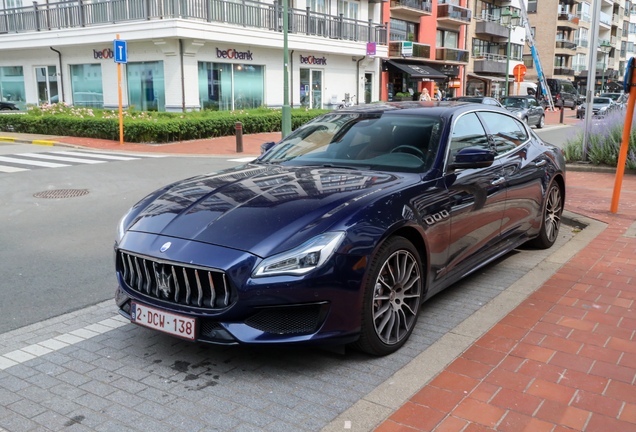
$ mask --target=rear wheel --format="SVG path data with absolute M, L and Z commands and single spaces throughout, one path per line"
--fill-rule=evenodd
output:
M 560 225 L 561 217 L 563 210 L 563 200 L 561 190 L 558 184 L 553 181 L 546 196 L 542 217 L 542 223 L 539 236 L 530 242 L 532 246 L 542 249 L 550 248 L 555 242 L 558 236 Z
M 543 128 L 543 127 L 545 123 L 545 115 L 541 115 L 539 123 L 537 124 L 537 128 Z
M 358 349 L 373 355 L 386 355 L 394 352 L 404 345 L 414 329 L 419 311 L 423 289 L 422 267 L 419 255 L 414 246 L 405 238 L 396 236 L 387 240 L 373 258 L 369 270 L 369 275 L 366 283 L 362 307 L 362 315 L 361 334 L 360 339 L 354 344 Z

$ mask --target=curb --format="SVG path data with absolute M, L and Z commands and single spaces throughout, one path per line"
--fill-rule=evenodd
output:
M 65 145 L 56 141 L 48 140 L 32 140 L 18 139 L 11 137 L 0 137 L 0 142 L 7 142 L 19 144 L 24 144 L 45 145 L 49 146 L 60 145 Z
M 583 249 L 606 228 L 608 224 L 568 211 L 564 211 L 564 218 L 588 227 L 547 257 L 532 270 L 438 340 L 381 384 L 324 427 L 320 432 L 337 432 L 348 428 L 353 432 L 371 432 L 407 402 L 415 394 L 442 371 L 490 329 L 521 303 L 572 258 Z
M 616 167 L 602 166 L 598 165 L 588 164 L 568 163 L 570 164 L 566 164 L 566 172 L 586 172 L 599 173 L 616 174 Z M 636 175 L 636 170 L 625 169 L 624 174 Z

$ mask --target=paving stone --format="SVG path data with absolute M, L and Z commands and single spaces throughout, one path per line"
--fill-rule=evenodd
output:
M 305 413 L 309 416 L 315 417 L 322 420 L 326 421 L 330 421 L 337 416 L 337 412 L 321 406 L 315 404 L 309 403 L 305 403 L 300 405 L 297 409 L 298 410 Z
M 136 429 L 141 432 L 169 432 L 175 430 L 172 426 L 166 424 L 144 416 L 136 420 L 134 424 Z
M 79 373 L 74 372 L 72 369 L 66 372 L 58 375 L 57 374 L 56 378 L 73 386 L 78 387 L 90 381 L 91 379 Z
M 133 408 L 138 412 L 144 415 L 157 420 L 162 420 L 173 415 L 175 415 L 175 411 L 167 407 L 149 401 L 145 401 Z
M 203 414 L 199 417 L 201 421 L 205 422 L 207 424 L 224 431 L 228 431 L 233 429 L 239 425 L 241 421 L 231 416 L 227 415 L 214 411 L 210 411 Z
M 261 398 L 243 393 L 240 393 L 231 398 L 231 400 L 239 405 L 246 406 L 258 411 L 260 411 L 266 408 L 271 405 L 271 402 L 261 399 Z
M 23 379 L 12 376 L 7 376 L 0 380 L 0 387 L 10 392 L 15 392 L 30 386 L 30 383 Z
M 87 393 L 73 400 L 78 404 L 93 410 L 98 411 L 104 409 L 112 404 L 112 402 L 104 398 L 90 393 Z
M 99 411 L 101 414 L 106 417 L 124 424 L 131 424 L 135 423 L 135 428 L 137 420 L 143 415 L 138 412 L 118 404 L 113 404 L 108 407 Z
M 54 397 L 41 403 L 41 405 L 47 408 L 52 411 L 56 412 L 62 415 L 66 415 L 71 412 L 80 408 L 80 406 L 69 400 L 58 397 Z
M 31 420 L 37 423 L 48 430 L 55 431 L 61 430 L 66 427 L 66 425 L 68 418 L 58 413 L 53 412 L 47 410 L 37 416 L 33 417 Z
M 319 431 L 325 426 L 329 423 L 326 421 L 320 419 L 314 418 L 310 418 L 301 425 L 301 427 L 311 431 Z
M 278 405 L 272 405 L 263 412 L 270 416 L 278 419 L 288 423 L 299 424 L 306 420 L 308 417 L 304 414 L 294 410 Z
M 205 424 L 201 422 L 185 416 L 180 414 L 176 414 L 163 421 L 169 424 L 181 431 L 188 432 L 192 431 L 193 432 L 204 430 L 206 426 Z
M 121 404 L 128 407 L 133 407 L 140 404 L 145 400 L 130 393 L 120 390 L 110 394 L 105 398 L 116 403 Z
M 14 415 L 0 419 L 0 426 L 6 429 L 11 432 L 25 432 L 34 430 L 38 428 L 38 424 L 34 422 L 19 415 Z
M 46 411 L 42 406 L 29 400 L 23 399 L 12 404 L 6 407 L 20 415 L 26 418 L 30 419 Z
M 74 400 L 82 395 L 86 394 L 86 392 L 66 383 L 62 383 L 49 389 L 49 391 L 65 399 Z
M 261 412 L 255 411 L 249 408 L 243 407 L 233 412 L 232 416 L 244 422 L 247 422 L 254 425 L 262 428 L 273 422 L 274 418 L 264 414 Z

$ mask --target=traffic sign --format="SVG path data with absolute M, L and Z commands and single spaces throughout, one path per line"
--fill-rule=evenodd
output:
M 527 70 L 526 66 L 522 64 L 517 64 L 513 69 L 513 73 L 515 77 L 522 77 L 526 75 Z
M 114 42 L 114 59 L 115 63 L 127 63 L 127 41 L 115 39 Z

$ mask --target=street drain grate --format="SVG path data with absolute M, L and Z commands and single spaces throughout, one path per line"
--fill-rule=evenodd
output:
M 60 189 L 56 190 L 52 190 L 39 192 L 32 195 L 37 198 L 69 198 L 82 196 L 87 194 L 90 192 L 86 189 Z

